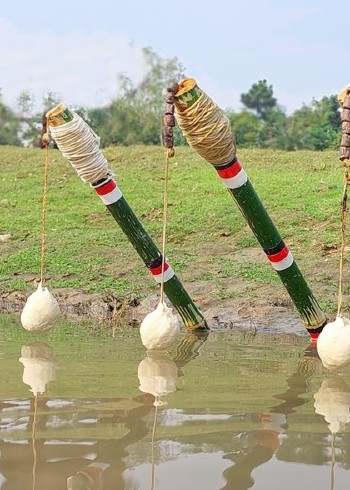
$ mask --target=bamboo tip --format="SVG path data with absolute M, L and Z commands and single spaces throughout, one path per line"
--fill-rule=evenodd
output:
M 181 80 L 178 84 L 179 87 L 175 95 L 177 97 L 179 97 L 189 91 L 196 87 L 197 83 L 195 79 L 193 78 L 188 78 Z
M 350 86 L 347 86 L 339 93 L 337 97 L 339 105 L 342 106 L 344 101 L 345 96 L 349 94 L 350 92 Z
M 61 103 L 56 106 L 50 110 L 46 113 L 46 117 L 48 121 L 48 124 L 55 127 L 58 126 L 65 124 L 70 121 L 73 120 L 73 114 L 67 106 L 66 104 Z

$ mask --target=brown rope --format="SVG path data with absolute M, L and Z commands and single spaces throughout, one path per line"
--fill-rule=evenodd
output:
M 160 302 L 163 303 L 164 301 L 164 278 L 165 256 L 166 241 L 167 235 L 168 213 L 168 192 L 169 170 L 169 160 L 174 154 L 173 148 L 169 148 L 166 153 L 165 164 L 164 177 L 163 200 L 163 220 L 162 243 L 162 265 L 161 272 L 162 270 L 161 279 Z
M 349 173 L 349 168 L 350 164 L 349 160 L 344 161 L 344 178 L 343 191 L 341 205 L 341 245 L 340 254 L 339 277 L 338 305 L 337 316 L 341 315 L 340 314 L 343 298 L 343 284 L 344 266 L 344 262 L 346 239 L 346 230 L 347 208 L 347 192 L 350 178 Z
M 152 462 L 151 483 L 151 490 L 155 490 L 155 484 L 156 480 L 155 476 L 155 440 L 156 432 L 157 420 L 158 408 L 158 404 L 156 404 L 155 407 L 154 419 L 153 423 L 152 436 L 151 445 L 152 443 Z M 156 395 L 155 399 L 156 403 L 158 401 L 158 397 Z
M 35 442 L 36 442 L 36 434 L 37 412 L 37 395 L 35 395 L 34 398 L 34 410 L 32 428 L 32 452 L 33 456 L 32 477 L 32 490 L 35 490 L 36 486 L 36 476 L 37 458 L 37 454 Z
M 43 286 L 44 276 L 44 269 L 46 246 L 46 226 L 47 204 L 48 178 L 49 155 L 48 151 L 49 147 L 49 142 L 48 138 L 43 138 L 43 143 L 45 146 L 44 169 L 44 181 L 43 185 L 42 206 L 42 218 L 41 241 L 41 247 L 40 270 L 40 282 Z
M 335 440 L 336 434 L 334 433 L 332 433 L 332 437 L 331 446 L 332 453 L 331 472 L 331 490 L 334 490 L 335 486 L 335 471 L 336 457 L 335 444 Z

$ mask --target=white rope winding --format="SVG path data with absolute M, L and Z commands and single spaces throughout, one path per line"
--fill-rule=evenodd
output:
M 106 159 L 99 148 L 100 143 L 100 139 L 83 119 L 78 114 L 74 113 L 73 120 L 60 126 L 50 126 L 50 130 L 51 134 L 62 154 L 71 164 L 75 169 L 80 177 L 83 181 L 92 184 L 105 177 L 113 174 Z

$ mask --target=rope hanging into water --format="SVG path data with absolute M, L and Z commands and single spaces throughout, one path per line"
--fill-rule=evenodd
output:
M 341 203 L 341 243 L 340 254 L 339 277 L 338 305 L 337 312 L 337 316 L 340 316 L 343 298 L 343 289 L 344 267 L 345 257 L 346 235 L 347 209 L 347 193 L 349 182 L 349 162 L 343 164 L 345 165 L 344 172 L 344 178 L 343 191 Z
M 100 139 L 83 119 L 77 114 L 73 112 L 73 120 L 65 124 L 58 126 L 50 126 L 51 134 L 62 154 L 71 164 L 75 169 L 80 177 L 83 181 L 92 184 L 105 177 L 112 174 L 111 170 L 106 159 L 99 148 L 100 143 Z
M 175 99 L 175 105 L 177 108 L 177 120 L 178 124 L 189 144 L 193 148 L 207 161 L 212 164 L 226 164 L 230 162 L 234 159 L 236 153 L 235 140 L 231 129 L 229 120 L 221 108 L 206 94 L 202 92 L 197 101 L 192 105 L 184 110 L 180 110 Z
M 158 406 L 159 406 L 158 402 L 158 398 L 156 395 L 155 400 L 156 401 L 155 408 L 153 424 L 151 440 L 151 451 L 152 449 L 151 458 L 152 463 L 151 472 L 151 490 L 155 489 L 156 478 L 155 471 L 156 464 L 155 463 L 155 444 L 156 430 L 157 424 Z
M 334 433 L 332 433 L 331 448 L 332 453 L 331 468 L 331 490 L 334 490 L 335 488 L 335 471 L 336 457 L 335 440 L 336 434 Z
M 165 252 L 167 236 L 168 212 L 168 192 L 169 170 L 169 159 L 174 153 L 171 149 L 167 149 L 165 161 L 164 187 L 163 194 L 163 219 L 162 242 L 162 266 L 161 271 L 162 269 L 160 288 L 160 303 L 164 303 L 164 286 Z
M 49 144 L 48 138 L 44 140 L 45 147 L 44 168 L 44 181 L 43 185 L 42 206 L 42 220 L 41 227 L 42 225 L 41 234 L 41 246 L 40 269 L 40 282 L 43 286 L 44 278 L 44 270 L 46 247 L 46 228 L 47 206 L 48 182 L 48 169 L 49 163 L 48 142 Z
M 347 194 L 350 177 L 349 175 L 350 165 L 350 87 L 347 87 L 341 91 L 338 96 L 338 101 L 341 107 L 342 136 L 340 146 L 339 157 L 343 164 L 344 168 L 344 177 L 343 190 L 341 204 L 341 245 L 340 254 L 339 277 L 338 305 L 337 316 L 340 316 L 343 298 L 343 281 L 345 257 L 346 235 L 347 207 Z
M 163 196 L 163 219 L 162 242 L 162 255 L 160 291 L 160 303 L 164 303 L 164 290 L 165 256 L 165 252 L 167 235 L 168 213 L 168 192 L 169 170 L 169 159 L 175 155 L 174 145 L 173 128 L 175 125 L 174 109 L 175 94 L 178 89 L 178 84 L 176 83 L 167 88 L 165 99 L 165 108 L 163 120 L 163 143 L 166 149 Z
M 36 475 L 37 461 L 36 440 L 36 435 L 37 413 L 37 405 L 38 401 L 37 396 L 36 394 L 34 397 L 34 409 L 32 427 L 32 453 L 33 457 L 32 474 L 32 490 L 36 490 Z

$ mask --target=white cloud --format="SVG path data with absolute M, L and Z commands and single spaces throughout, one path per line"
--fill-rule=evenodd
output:
M 124 34 L 116 33 L 97 32 L 85 33 L 78 31 L 63 35 L 47 30 L 32 32 L 20 32 L 8 21 L 0 16 L 0 84 L 4 102 L 14 107 L 19 93 L 23 90 L 28 90 L 34 94 L 38 105 L 40 107 L 42 98 L 48 91 L 58 93 L 62 101 L 75 105 L 92 106 L 98 106 L 108 103 L 117 93 L 117 74 L 124 71 L 132 80 L 138 80 L 142 74 L 144 67 L 142 52 L 141 48 L 131 44 Z

